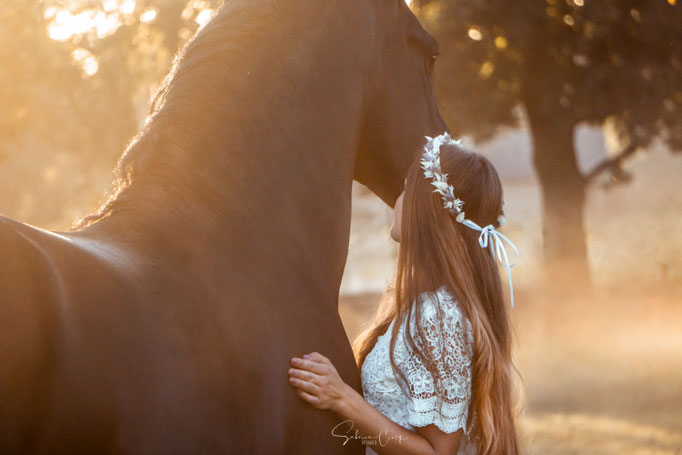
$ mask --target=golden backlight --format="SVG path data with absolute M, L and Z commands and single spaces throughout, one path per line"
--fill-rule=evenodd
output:
M 44 10 L 44 17 L 48 21 L 48 29 L 50 38 L 59 41 L 65 41 L 93 33 L 96 38 L 104 38 L 112 34 L 122 25 L 129 25 L 137 21 L 144 23 L 152 23 L 157 18 L 158 8 L 150 7 L 141 10 L 134 0 L 106 0 L 102 2 L 101 7 L 76 11 L 75 4 L 78 2 L 73 2 L 64 6 L 61 1 L 59 5 L 49 4 Z M 213 10 L 209 8 L 200 9 L 195 19 L 196 24 L 203 25 L 211 18 Z M 197 9 L 192 8 L 194 2 L 188 2 L 189 15 Z M 184 10 L 182 18 L 186 18 L 187 14 Z
M 540 0 L 522 3 L 533 15 L 505 11 L 488 18 L 476 11 L 488 3 L 447 0 L 402 0 L 440 44 L 432 85 L 441 114 L 453 133 L 492 161 L 503 182 L 508 224 L 501 230 L 520 248 L 521 260 L 513 272 L 515 303 L 511 315 L 514 331 L 514 357 L 523 377 L 524 407 L 519 426 L 523 452 L 547 455 L 682 454 L 682 153 L 672 153 L 667 142 L 657 139 L 586 187 L 583 224 L 594 293 L 563 267 L 553 274 L 543 256 L 543 192 L 568 175 L 559 168 L 571 164 L 569 175 L 586 175 L 600 163 L 618 156 L 633 140 L 655 134 L 638 123 L 655 116 L 661 126 L 673 124 L 682 107 L 682 89 L 676 79 L 682 58 L 671 50 L 678 43 L 662 24 L 668 15 L 679 14 L 680 0 L 648 0 L 646 8 L 623 10 L 609 33 L 607 17 L 624 2 L 609 2 L 602 17 L 598 0 Z M 222 3 L 266 4 L 277 0 L 0 0 L 0 215 L 43 228 L 63 231 L 100 205 L 113 178 L 112 169 L 146 120 L 150 103 L 179 50 L 200 28 L 209 23 Z M 350 340 L 374 318 L 378 295 L 394 277 L 399 245 L 388 236 L 394 212 L 364 186 L 354 182 L 349 253 L 341 289 L 340 316 Z M 536 141 L 563 153 L 574 150 L 576 161 L 554 163 L 558 177 L 544 188 L 534 166 Z M 616 116 L 572 125 L 584 112 L 573 108 L 580 105 L 589 120 L 622 109 L 634 133 L 626 135 Z M 535 131 L 528 122 L 528 99 L 550 109 L 544 117 L 536 113 Z M 206 113 L 241 109 L 241 94 L 228 104 L 203 108 Z M 199 80 L 202 96 L 182 98 L 189 103 L 214 102 L 203 95 L 204 84 L 222 81 L 215 77 Z M 0 248 L 0 276 L 13 264 Z M 225 117 L 240 122 L 249 117 L 234 111 Z M 346 0 L 332 3 L 366 5 L 380 2 Z M 329 39 L 335 51 L 345 45 L 338 36 Z M 266 20 L 252 25 L 278 32 Z M 276 78 L 271 76 L 251 78 L 257 85 Z M 262 64 L 275 69 L 286 56 Z M 291 5 L 320 2 L 330 0 L 294 0 Z M 260 49 L 261 42 L 244 41 L 241 45 Z M 308 105 L 291 105 L 291 116 Z M 650 45 L 654 59 L 639 51 Z M 347 68 L 350 62 L 338 58 L 339 69 Z M 288 18 L 277 9 L 277 24 Z M 518 115 L 519 127 L 506 125 Z M 422 74 L 427 67 L 421 63 L 414 68 Z M 411 46 L 406 58 L 419 55 Z M 403 70 L 385 78 L 402 78 Z M 299 79 L 289 87 L 305 87 Z M 291 37 L 303 46 L 300 34 Z M 615 93 L 614 102 L 602 93 Z M 297 9 L 292 20 L 303 17 Z M 0 288 L 0 309 L 5 295 Z M 628 93 L 645 93 L 636 99 Z
M 47 22 L 48 33 L 50 38 L 57 41 L 76 41 L 86 38 L 90 41 L 106 38 L 116 32 L 120 26 L 133 24 L 137 22 L 144 24 L 153 24 L 157 18 L 159 11 L 154 7 L 147 7 L 143 9 L 133 0 L 104 0 L 99 7 L 87 9 L 79 9 L 79 2 L 75 1 L 66 2 L 47 2 L 43 14 L 44 18 Z M 96 74 L 99 69 L 99 63 L 95 55 L 84 49 L 79 48 L 72 52 L 72 60 L 82 69 L 83 77 L 88 77 Z M 182 14 L 183 20 L 195 16 L 194 22 L 200 26 L 205 25 L 211 18 L 214 12 L 212 8 L 201 8 L 202 1 L 190 1 Z

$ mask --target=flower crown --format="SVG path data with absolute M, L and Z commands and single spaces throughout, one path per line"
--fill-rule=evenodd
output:
M 427 141 L 422 155 L 421 164 L 425 177 L 432 180 L 431 184 L 437 188 L 433 191 L 440 194 L 445 208 L 456 217 L 456 221 L 482 233 L 479 237 L 479 245 L 483 248 L 489 247 L 494 259 L 498 259 L 508 272 L 511 303 L 512 309 L 514 304 L 513 290 L 510 270 L 516 263 L 510 265 L 503 241 L 507 242 L 515 252 L 518 260 L 519 252 L 512 242 L 505 236 L 497 231 L 492 224 L 486 226 L 482 228 L 474 222 L 466 218 L 465 213 L 462 209 L 465 202 L 454 196 L 454 187 L 447 182 L 447 174 L 443 173 L 440 164 L 440 147 L 445 144 L 452 144 L 464 149 L 461 139 L 455 140 L 446 132 L 434 138 L 426 136 Z M 497 219 L 500 226 L 506 223 L 505 217 L 501 213 Z M 503 199 L 503 208 L 506 203 Z
M 421 163 L 425 177 L 433 179 L 432 185 L 437 189 L 433 191 L 440 193 L 444 202 L 444 207 L 450 211 L 455 216 L 458 222 L 462 223 L 465 218 L 465 214 L 462 210 L 464 202 L 454 196 L 454 187 L 448 184 L 446 179 L 447 175 L 442 172 L 440 165 L 440 146 L 446 143 L 454 144 L 463 149 L 465 148 L 462 143 L 461 139 L 453 140 L 448 133 L 444 133 L 436 138 L 426 137 L 428 141 L 423 154 Z M 500 226 L 505 224 L 506 220 L 503 214 L 500 214 L 497 219 Z M 502 207 L 504 208 L 505 202 L 503 198 Z

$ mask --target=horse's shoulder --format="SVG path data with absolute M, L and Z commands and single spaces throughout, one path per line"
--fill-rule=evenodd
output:
M 36 324 L 49 318 L 54 309 L 52 305 L 54 301 L 54 275 L 56 269 L 47 251 L 41 246 L 40 241 L 30 234 L 30 226 L 0 215 L 0 321 L 7 321 L 7 318 L 20 318 L 22 322 L 16 321 L 18 326 Z
M 2 276 L 12 272 L 11 280 L 15 280 L 20 278 L 19 274 L 28 279 L 46 268 L 47 262 L 45 256 L 45 252 L 41 250 L 39 242 L 31 232 L 30 226 L 15 220 L 0 215 L 0 285 L 3 281 Z
M 52 269 L 53 273 L 69 274 L 69 270 L 75 267 L 81 271 L 86 269 L 92 272 L 97 269 L 107 268 L 108 263 L 121 262 L 125 255 L 104 242 L 100 242 L 77 235 L 72 232 L 59 232 L 47 230 L 11 219 L 0 215 L 0 257 L 4 258 L 4 263 L 9 265 L 30 260 L 43 262 L 47 268 Z
M 0 435 L 0 453 L 19 451 L 22 438 L 39 414 L 45 398 L 45 385 L 53 369 L 53 348 L 56 338 L 56 323 L 54 298 L 50 282 L 51 268 L 48 260 L 22 228 L 22 223 L 0 216 L 0 345 L 3 355 L 0 364 L 0 390 L 9 391 L 4 395 L 0 409 L 0 423 L 7 425 L 10 421 L 15 430 L 10 434 Z
M 0 257 L 6 258 L 8 253 L 15 251 L 26 253 L 28 249 L 39 250 L 44 241 L 50 237 L 51 232 L 36 227 L 4 216 L 0 215 L 0 249 Z
M 21 239 L 18 228 L 19 222 L 4 216 L 0 215 L 0 246 L 5 246 L 14 244 Z

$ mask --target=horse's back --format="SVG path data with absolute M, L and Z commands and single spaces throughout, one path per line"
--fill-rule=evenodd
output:
M 68 452 L 73 453 L 167 453 L 360 453 L 356 440 L 343 444 L 347 428 L 331 412 L 315 410 L 301 400 L 287 383 L 288 359 L 314 349 L 330 357 L 347 381 L 356 372 L 340 320 L 319 320 L 324 311 L 293 314 L 288 302 L 252 289 L 247 293 L 237 280 L 218 292 L 194 282 L 183 268 L 157 276 L 158 265 L 125 264 L 126 258 L 109 245 L 69 233 L 54 233 L 0 217 L 0 250 L 5 258 L 0 273 L 0 390 L 11 392 L 0 394 L 0 453 Z M 290 331 L 297 325 L 310 328 L 303 334 Z
M 88 393 L 63 393 L 77 388 L 79 384 L 69 383 L 67 372 L 70 366 L 69 353 L 64 348 L 68 338 L 68 287 L 63 280 L 68 273 L 60 259 L 59 248 L 74 249 L 57 235 L 5 217 L 0 216 L 0 253 L 3 259 L 0 271 L 0 385 L 0 453 L 37 453 L 67 450 L 78 452 L 99 450 L 111 444 L 112 425 L 102 425 L 102 420 L 87 410 L 96 407 L 95 403 L 86 403 L 81 399 Z M 67 407 L 69 412 L 61 413 L 58 401 Z M 88 378 L 90 371 L 83 370 L 82 376 Z
M 174 385 L 180 382 L 177 366 L 163 330 L 162 318 L 155 319 L 162 304 L 154 295 L 154 288 L 145 294 L 130 277 L 136 274 L 135 267 L 127 267 L 111 245 L 74 234 L 47 231 L 0 216 L 0 247 L 5 259 L 0 275 L 0 347 L 3 361 L 0 365 L 0 390 L 9 392 L 0 394 L 0 453 L 126 453 L 167 452 L 190 453 L 190 448 L 201 444 L 179 430 L 184 424 L 178 416 L 188 417 L 193 409 L 182 401 L 193 397 L 186 395 L 172 396 Z
M 0 341 L 0 394 L 0 453 L 9 453 L 31 451 L 33 441 L 31 437 L 41 427 L 41 412 L 48 397 L 50 386 L 55 370 L 56 355 L 53 348 L 56 335 L 54 300 L 58 290 L 51 274 L 52 265 L 49 258 L 22 230 L 22 224 L 4 217 L 0 216 L 0 254 L 2 258 L 0 269 Z

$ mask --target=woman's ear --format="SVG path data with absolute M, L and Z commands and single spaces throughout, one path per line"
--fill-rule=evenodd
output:
M 404 193 L 404 189 L 403 191 L 399 196 L 394 207 L 394 218 L 393 223 L 390 230 L 390 235 L 393 240 L 400 243 L 401 224 L 402 212 L 402 205 Z

